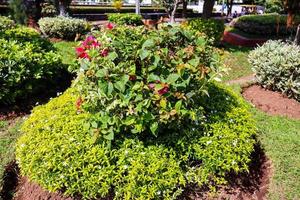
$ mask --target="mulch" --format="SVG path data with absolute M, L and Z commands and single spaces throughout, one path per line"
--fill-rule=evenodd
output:
M 254 85 L 244 88 L 244 89 L 242 94 L 244 98 L 250 102 L 256 107 L 261 110 L 271 115 L 276 115 L 290 117 L 288 118 L 300 119 L 300 103 L 294 99 L 289 98 L 278 92 L 276 92 L 265 89 L 258 85 Z

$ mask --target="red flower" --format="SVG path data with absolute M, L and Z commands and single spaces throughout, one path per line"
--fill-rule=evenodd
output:
M 164 84 L 164 87 L 162 89 L 158 90 L 158 94 L 161 95 L 163 95 L 169 91 L 169 85 L 168 84 Z
M 82 58 L 88 58 L 89 60 L 89 57 L 84 48 L 82 47 L 77 47 L 76 50 L 77 57 Z
M 109 52 L 107 48 L 103 49 L 101 52 L 101 56 L 106 57 L 107 56 Z
M 107 29 L 112 30 L 114 28 L 114 24 L 113 24 L 109 22 L 106 26 Z
M 76 101 L 75 105 L 76 105 L 77 110 L 80 110 L 81 106 L 83 102 L 82 98 L 80 96 Z
M 131 81 L 135 81 L 136 79 L 136 75 L 129 75 L 129 80 Z

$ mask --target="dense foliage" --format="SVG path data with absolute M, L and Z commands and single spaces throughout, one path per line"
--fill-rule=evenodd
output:
M 268 41 L 267 43 L 251 52 L 249 56 L 249 61 L 252 66 L 258 80 L 261 85 L 266 88 L 282 92 L 283 93 L 290 97 L 292 97 L 299 101 L 300 101 L 300 47 L 292 44 L 288 44 L 281 41 Z
M 68 17 L 64 17 L 61 16 L 57 17 L 47 17 L 40 19 L 38 23 L 40 27 L 41 32 L 46 36 L 52 38 L 57 38 L 69 40 L 73 40 L 78 36 L 86 34 L 90 29 L 90 26 L 87 21 L 81 19 L 77 19 Z
M 213 79 L 218 70 L 213 51 L 204 38 L 196 35 L 192 32 L 179 27 L 166 27 L 159 30 L 146 30 L 142 27 L 138 28 L 118 27 L 112 30 L 108 30 L 105 35 L 102 31 L 98 40 L 90 35 L 77 50 L 81 66 L 77 86 L 82 93 L 83 109 L 99 114 L 92 121 L 91 126 L 95 129 L 101 129 L 101 135 L 108 140 L 112 140 L 115 134 L 127 131 L 137 134 L 149 130 L 155 135 L 162 131 L 161 126 L 166 126 L 170 128 L 174 126 L 178 128 L 189 120 L 194 121 L 196 116 L 201 115 L 201 108 L 195 103 L 198 97 L 205 92 L 204 87 L 207 82 Z
M 225 183 L 225 175 L 230 172 L 238 172 L 246 170 L 250 155 L 253 150 L 255 127 L 247 107 L 240 98 L 224 87 L 217 85 L 214 81 L 221 70 L 217 66 L 214 50 L 200 34 L 177 26 L 173 27 L 168 26 L 158 30 L 146 30 L 141 27 L 112 27 L 110 23 L 106 29 L 87 37 L 76 50 L 80 66 L 78 76 L 71 89 L 43 106 L 36 107 L 32 114 L 22 127 L 24 134 L 18 141 L 16 155 L 22 174 L 51 191 L 62 191 L 67 195 L 92 199 L 109 196 L 118 199 L 176 199 L 188 185 L 209 185 L 213 187 L 218 184 Z
M 291 30 L 287 30 L 286 26 L 287 20 L 287 16 L 283 15 L 273 14 L 266 14 L 264 15 L 248 15 L 242 16 L 236 19 L 232 25 L 234 27 L 246 33 L 254 34 L 263 36 L 266 35 L 272 36 L 277 35 L 285 35 L 289 34 Z M 296 16 L 295 21 L 295 25 L 299 24 L 300 22 L 300 18 Z M 296 25 L 293 29 L 294 30 L 296 29 Z
M 143 25 L 142 16 L 137 14 L 125 13 L 110 13 L 112 14 L 108 14 L 108 21 L 118 25 L 131 25 L 136 26 Z
M 56 74 L 62 66 L 61 63 L 61 58 L 55 52 L 55 50 L 49 42 L 41 38 L 37 32 L 33 29 L 22 27 L 10 29 L 1 34 L 0 45 L 0 103 L 10 103 L 15 101 L 18 99 L 25 99 L 29 96 L 39 92 L 43 89 L 48 80 Z
M 9 19 L 9 18 L 4 16 L 0 16 L 0 33 L 5 31 L 6 30 L 13 28 L 16 26 L 13 20 Z
M 200 32 L 205 34 L 208 38 L 208 39 L 212 40 L 214 44 L 215 44 L 219 43 L 223 35 L 225 27 L 224 25 L 224 21 L 220 20 L 212 19 L 190 19 L 187 24 L 189 28 Z
M 80 194 L 87 199 L 114 194 L 116 199 L 175 199 L 188 184 L 216 184 L 223 183 L 225 173 L 232 170 L 237 172 L 247 169 L 247 165 L 254 141 L 252 137 L 255 132 L 254 124 L 245 106 L 238 97 L 226 89 L 210 85 L 209 89 L 210 97 L 204 96 L 201 104 L 204 108 L 206 120 L 198 124 L 194 129 L 171 132 L 165 130 L 164 134 L 158 137 L 143 138 L 131 137 L 120 139 L 110 149 L 102 143 L 98 143 L 85 125 L 92 115 L 84 112 L 78 112 L 74 103 L 79 95 L 71 89 L 63 95 L 50 101 L 47 105 L 35 108 L 31 116 L 25 123 L 22 130 L 25 134 L 18 141 L 16 154 L 18 163 L 21 168 L 22 174 L 28 176 L 30 180 L 37 182 L 50 191 L 57 191 L 61 189 L 67 195 L 76 195 Z

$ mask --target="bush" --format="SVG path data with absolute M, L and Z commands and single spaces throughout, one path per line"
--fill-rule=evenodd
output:
M 9 19 L 9 18 L 4 16 L 0 16 L 0 33 L 5 31 L 6 30 L 13 28 L 16 26 L 13 20 Z
M 21 173 L 51 191 L 62 191 L 69 196 L 81 196 L 85 199 L 90 199 L 113 196 L 117 199 L 174 199 L 180 195 L 186 186 L 196 184 L 201 186 L 210 184 L 213 188 L 216 184 L 225 183 L 225 175 L 232 171 L 238 172 L 246 170 L 250 155 L 253 149 L 255 129 L 252 118 L 242 100 L 227 89 L 215 84 L 213 81 L 218 72 L 213 51 L 204 38 L 195 33 L 177 26 L 173 27 L 168 26 L 156 31 L 144 29 L 140 27 L 117 27 L 113 28 L 109 26 L 107 30 L 102 30 L 98 37 L 90 36 L 76 49 L 80 66 L 77 77 L 72 88 L 64 94 L 45 105 L 37 107 L 22 128 L 24 135 L 18 140 L 16 156 L 21 169 Z
M 24 99 L 43 90 L 45 86 L 51 78 L 55 77 L 56 75 L 62 67 L 61 58 L 54 51 L 54 49 L 50 43 L 39 37 L 38 33 L 33 29 L 23 27 L 5 31 L 4 37 L 0 39 L 0 103 L 11 103 L 17 100 Z M 32 36 L 33 43 L 30 41 Z
M 119 13 L 116 13 L 112 14 L 108 14 L 108 21 L 118 25 L 131 25 L 136 26 L 143 25 L 142 18 L 142 16 L 137 14 L 132 14 L 128 13 L 124 14 Z
M 215 44 L 219 43 L 223 35 L 225 27 L 224 25 L 224 21 L 220 20 L 212 19 L 190 19 L 187 24 L 189 28 L 200 32 L 205 34 L 208 38 L 208 39 L 212 40 L 214 44 Z
M 283 15 L 273 14 L 266 14 L 262 15 L 248 15 L 242 16 L 236 19 L 232 24 L 232 26 L 244 32 L 251 34 L 261 35 L 264 36 L 268 35 L 272 36 L 279 35 L 286 35 L 290 33 L 290 31 L 292 31 L 296 30 L 296 26 L 290 30 L 286 29 L 287 16 Z M 295 21 L 295 25 L 299 24 L 300 22 L 300 18 L 296 16 Z
M 249 61 L 254 71 L 259 82 L 262 86 L 272 90 L 279 91 L 285 94 L 289 97 L 292 97 L 299 101 L 300 101 L 300 47 L 292 44 L 288 44 L 281 41 L 268 41 L 268 42 L 254 50 L 250 53 L 249 57 Z
M 211 180 L 223 183 L 224 174 L 232 170 L 238 172 L 247 169 L 247 165 L 254 141 L 252 137 L 255 132 L 254 124 L 242 100 L 226 89 L 220 86 L 210 85 L 209 89 L 210 97 L 203 96 L 203 103 L 206 119 L 206 123 L 199 123 L 196 129 L 185 130 L 174 132 L 168 132 L 157 138 L 126 138 L 117 140 L 110 150 L 104 143 L 97 142 L 86 125 L 92 114 L 84 112 L 78 112 L 74 102 L 79 98 L 78 93 L 71 89 L 61 96 L 52 100 L 47 105 L 36 107 L 28 120 L 24 123 L 22 130 L 25 134 L 18 140 L 16 155 L 18 163 L 21 169 L 21 173 L 51 191 L 57 191 L 62 189 L 65 195 L 82 195 L 84 199 L 109 196 L 112 191 L 116 199 L 175 199 L 184 189 L 187 184 L 212 184 Z
M 52 17 L 54 18 L 47 17 L 40 19 L 38 23 L 40 27 L 42 33 L 46 36 L 52 38 L 58 38 L 68 40 L 74 40 L 78 34 L 83 35 L 87 33 L 90 29 L 90 27 L 87 21 L 80 19 L 71 18 L 67 17 L 63 17 L 59 16 L 60 17 Z

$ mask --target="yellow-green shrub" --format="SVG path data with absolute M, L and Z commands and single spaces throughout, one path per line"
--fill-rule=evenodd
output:
M 79 99 L 75 89 L 70 89 L 61 96 L 52 100 L 46 105 L 37 107 L 23 125 L 22 130 L 24 134 L 17 143 L 16 157 L 21 170 L 22 175 L 28 176 L 30 180 L 38 183 L 45 188 L 51 191 L 61 190 L 67 195 L 78 195 L 86 199 L 92 199 L 98 197 L 105 197 L 112 191 L 117 199 L 175 199 L 184 189 L 186 185 L 196 183 L 200 186 L 211 182 L 224 183 L 224 175 L 231 171 L 239 172 L 247 169 L 247 165 L 254 143 L 255 126 L 246 106 L 241 99 L 225 88 L 210 83 L 208 90 L 210 96 L 200 96 L 197 103 L 204 108 L 204 116 L 199 116 L 199 123 L 188 129 L 183 125 L 181 131 L 174 132 L 166 128 L 164 133 L 156 137 L 150 134 L 134 135 L 124 135 L 117 137 L 111 149 L 97 141 L 86 125 L 87 120 L 93 115 L 76 109 L 75 102 Z

